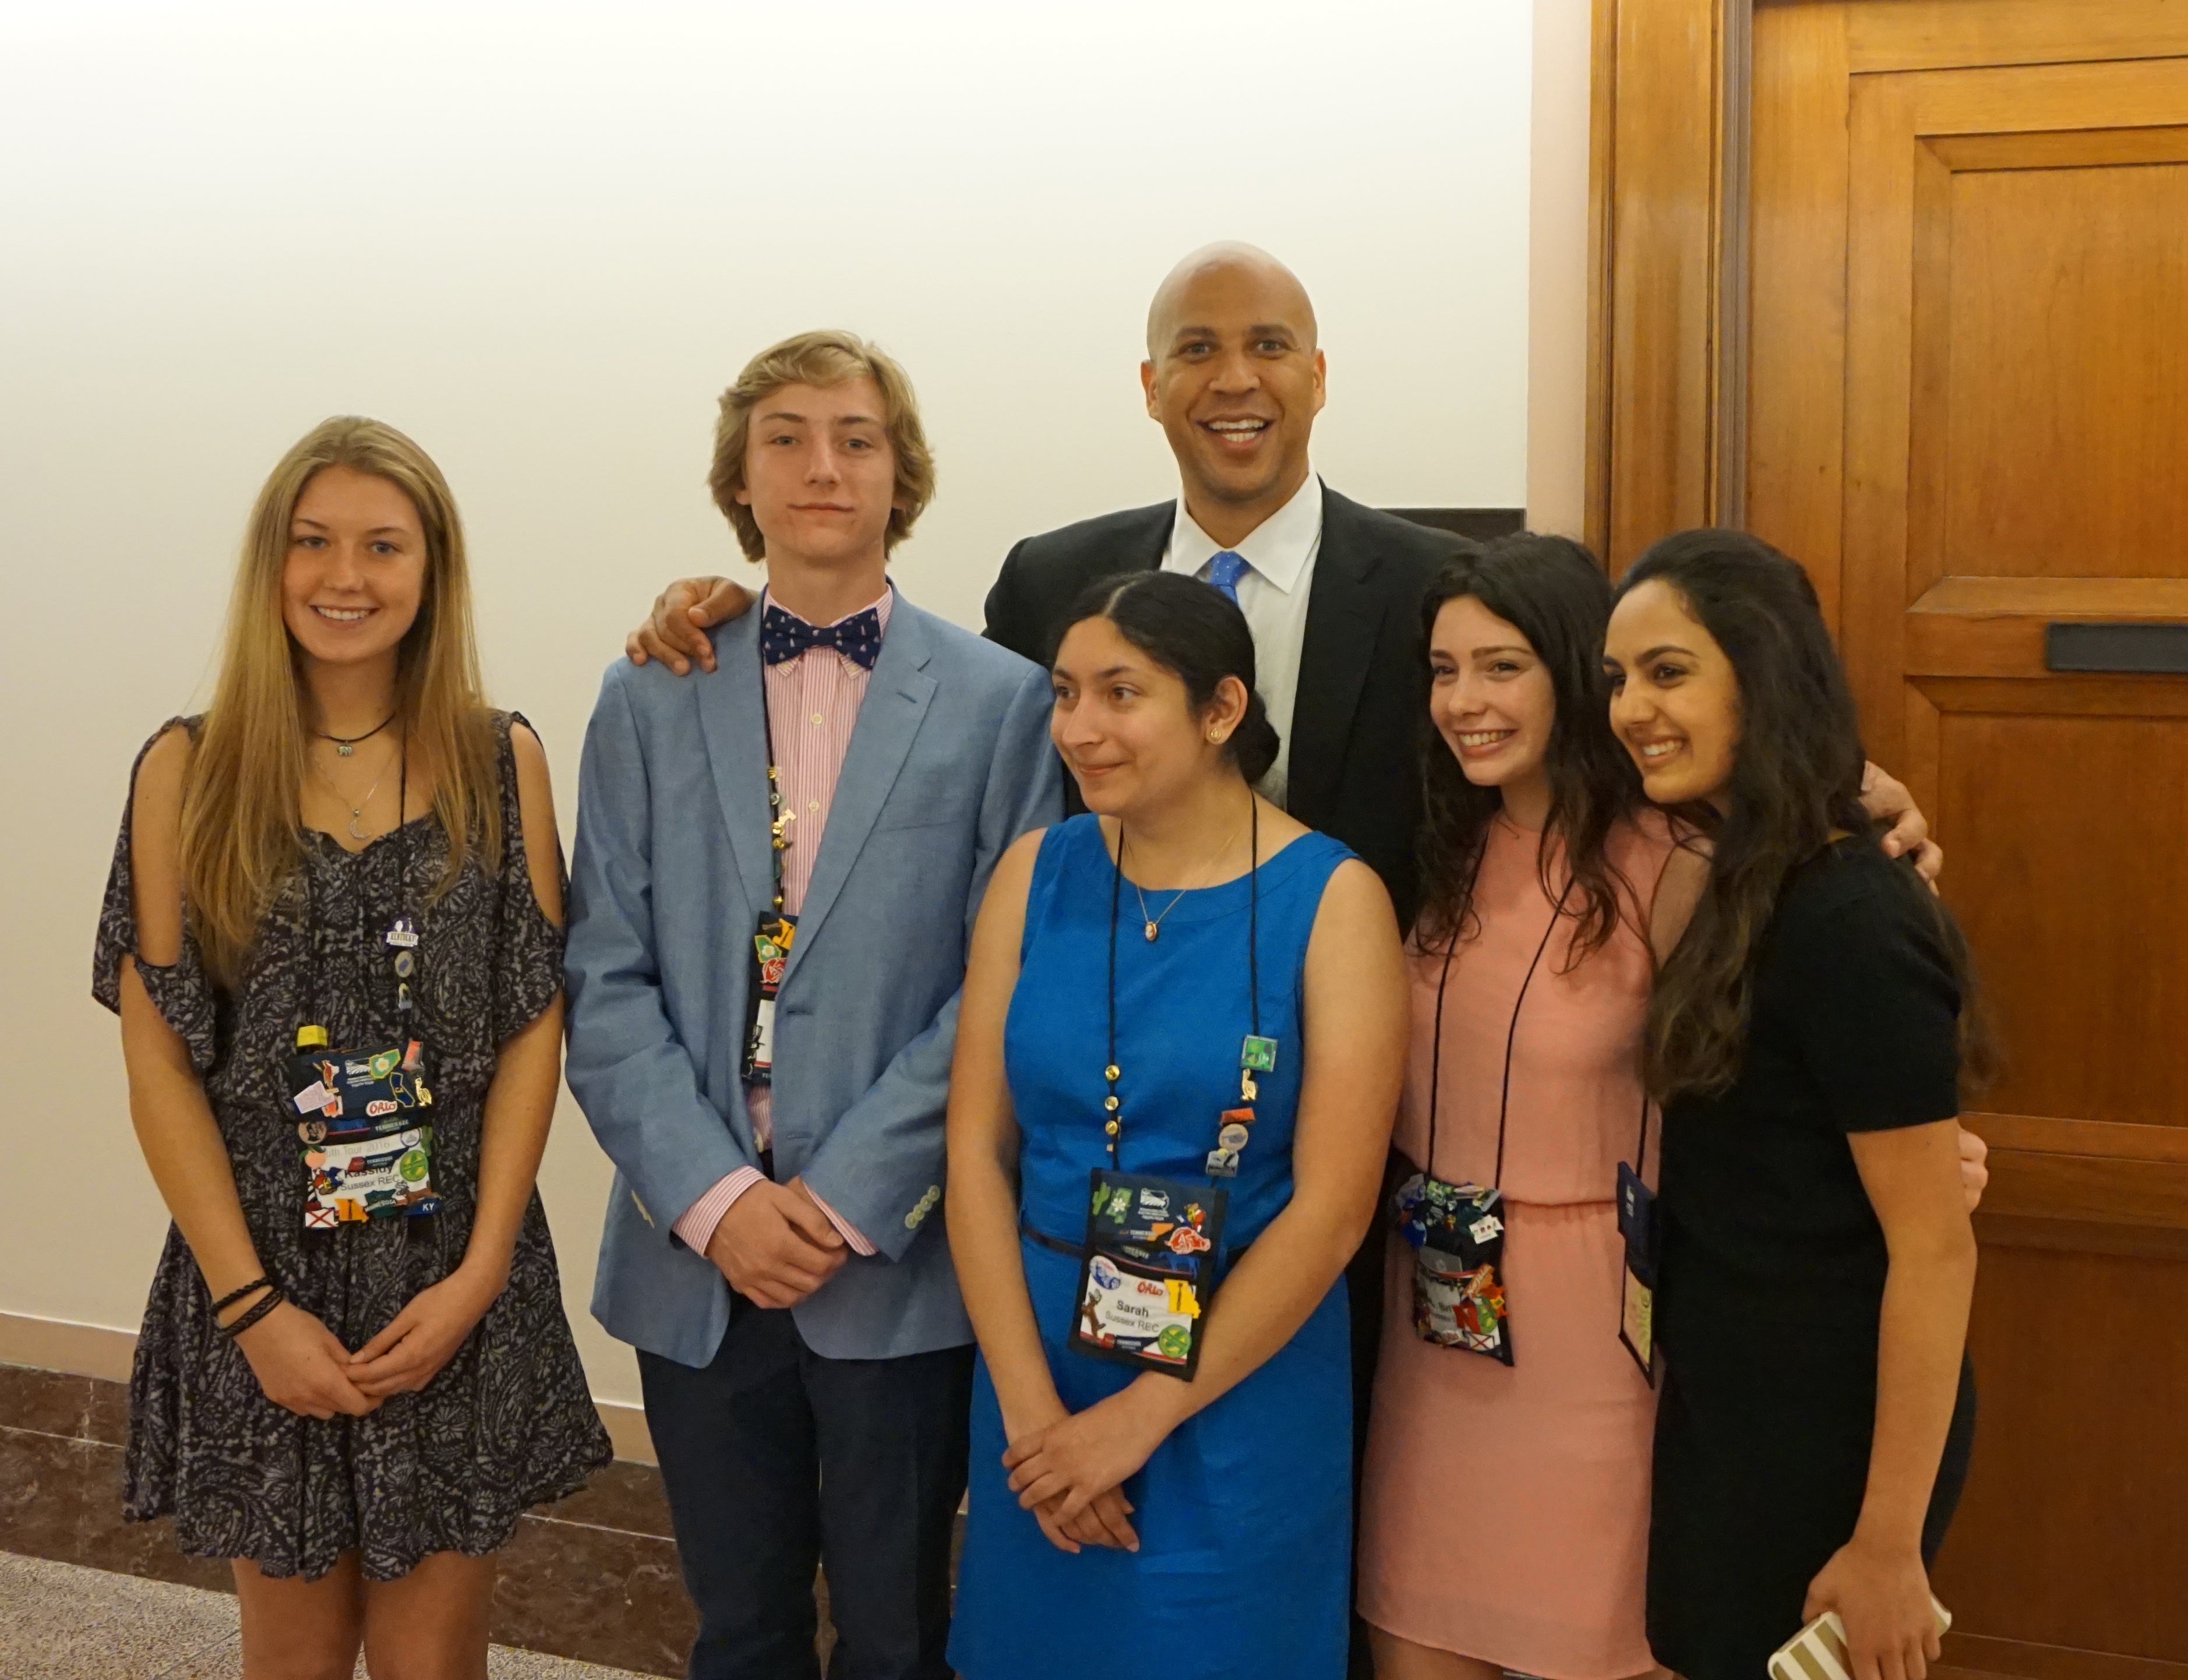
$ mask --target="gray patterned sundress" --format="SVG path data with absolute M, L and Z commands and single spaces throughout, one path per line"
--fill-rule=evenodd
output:
M 529 877 L 509 733 L 513 714 L 496 713 L 504 859 L 493 874 L 475 848 L 445 895 L 431 898 L 448 857 L 446 832 L 430 813 L 350 854 L 324 833 L 306 833 L 302 871 L 268 916 L 236 990 L 211 984 L 192 938 L 171 967 L 136 961 L 151 1001 L 187 1046 L 226 1145 L 246 1221 L 266 1271 L 352 1350 L 365 1345 L 415 1294 L 448 1275 L 462 1260 L 475 1214 L 483 1104 L 500 1046 L 549 1006 L 561 988 L 564 936 L 539 908 Z M 398 1578 L 436 1550 L 481 1555 L 505 1543 L 525 1508 L 572 1492 L 612 1457 L 567 1322 L 548 1223 L 535 1191 L 516 1242 L 507 1287 L 445 1367 L 419 1393 L 392 1395 L 368 1417 L 313 1420 L 267 1401 L 240 1350 L 215 1335 L 207 1287 L 185 1242 L 172 1224 L 150 1290 L 131 1379 L 124 1501 L 129 1521 L 173 1514 L 185 1553 L 252 1559 L 268 1576 L 319 1577 L 354 1549 L 368 1579 Z M 306 1182 L 286 1063 L 299 1023 L 324 1023 L 338 1047 L 394 1039 L 398 1020 L 385 930 L 407 913 L 421 933 L 414 1008 L 433 1063 L 436 1214 L 304 1229 Z M 93 996 L 117 1012 L 121 958 L 137 953 L 127 806 L 95 942 Z

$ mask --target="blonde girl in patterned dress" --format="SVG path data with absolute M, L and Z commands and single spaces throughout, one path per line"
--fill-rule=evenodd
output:
M 134 1521 L 172 1514 L 184 1552 L 231 1559 L 240 1600 L 246 1676 L 347 1680 L 361 1646 L 375 1675 L 484 1677 L 494 1556 L 527 1506 L 571 1492 L 611 1456 L 563 1314 L 552 1246 L 533 1184 L 559 1084 L 562 871 L 544 757 L 530 728 L 481 698 L 460 524 L 441 473 L 410 439 L 377 422 L 344 417 L 315 427 L 275 467 L 251 517 L 212 706 L 162 729 L 139 757 L 99 922 L 93 992 L 120 1015 L 135 1130 L 173 1221 L 151 1287 L 131 1386 L 125 1514 Z M 358 1166 L 314 1142 L 351 1126 L 344 1101 L 291 1065 L 301 1046 L 333 1074 L 384 1045 L 406 1051 L 398 1074 L 377 1072 L 356 1108 L 409 1108 L 431 1128 L 398 1132 L 386 1189 L 344 1201 L 337 1181 Z

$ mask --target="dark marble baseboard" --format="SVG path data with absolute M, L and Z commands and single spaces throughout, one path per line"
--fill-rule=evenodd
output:
M 660 1474 L 653 1467 L 618 1461 L 572 1497 L 528 1513 L 500 1556 L 491 1637 L 497 1643 L 652 1674 L 681 1675 L 697 1619 L 682 1585 Z M 187 1557 L 177 1549 L 171 1521 L 127 1525 L 121 1519 L 121 1459 L 127 1425 L 126 1389 L 117 1383 L 0 1364 L 0 1550 L 203 1587 L 234 1590 L 226 1561 Z

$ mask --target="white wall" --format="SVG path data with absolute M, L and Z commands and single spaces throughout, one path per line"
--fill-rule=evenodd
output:
M 578 747 L 601 668 L 662 580 L 742 565 L 702 488 L 714 395 L 751 352 L 790 330 L 843 324 L 879 338 L 911 369 L 940 461 L 941 494 L 894 569 L 909 595 L 972 625 L 1000 556 L 1016 536 L 1171 493 L 1170 461 L 1135 381 L 1146 296 L 1176 255 L 1215 236 L 1258 240 L 1294 264 L 1317 299 L 1331 376 L 1317 462 L 1349 494 L 1385 505 L 1519 505 L 1527 496 L 1530 15 L 1519 0 L 928 4 L 182 7 L 77 3 L 0 7 L 0 1312 L 133 1328 L 165 1220 L 130 1133 L 114 1026 L 86 995 L 91 936 L 133 751 L 163 719 L 201 700 L 241 522 L 261 477 L 293 437 L 330 412 L 369 412 L 410 431 L 443 465 L 470 523 L 490 686 L 543 731 L 568 823 Z M 543 1176 L 572 1312 L 598 1394 L 634 1399 L 634 1369 L 584 1313 L 607 1172 L 580 1115 L 566 1102 Z

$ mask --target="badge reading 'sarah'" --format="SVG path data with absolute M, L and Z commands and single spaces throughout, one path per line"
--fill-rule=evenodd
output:
M 1091 1175 L 1089 1216 L 1069 1345 L 1078 1352 L 1192 1379 L 1199 1356 L 1201 1318 L 1214 1292 L 1227 1191 L 1158 1177 L 1097 1170 Z

